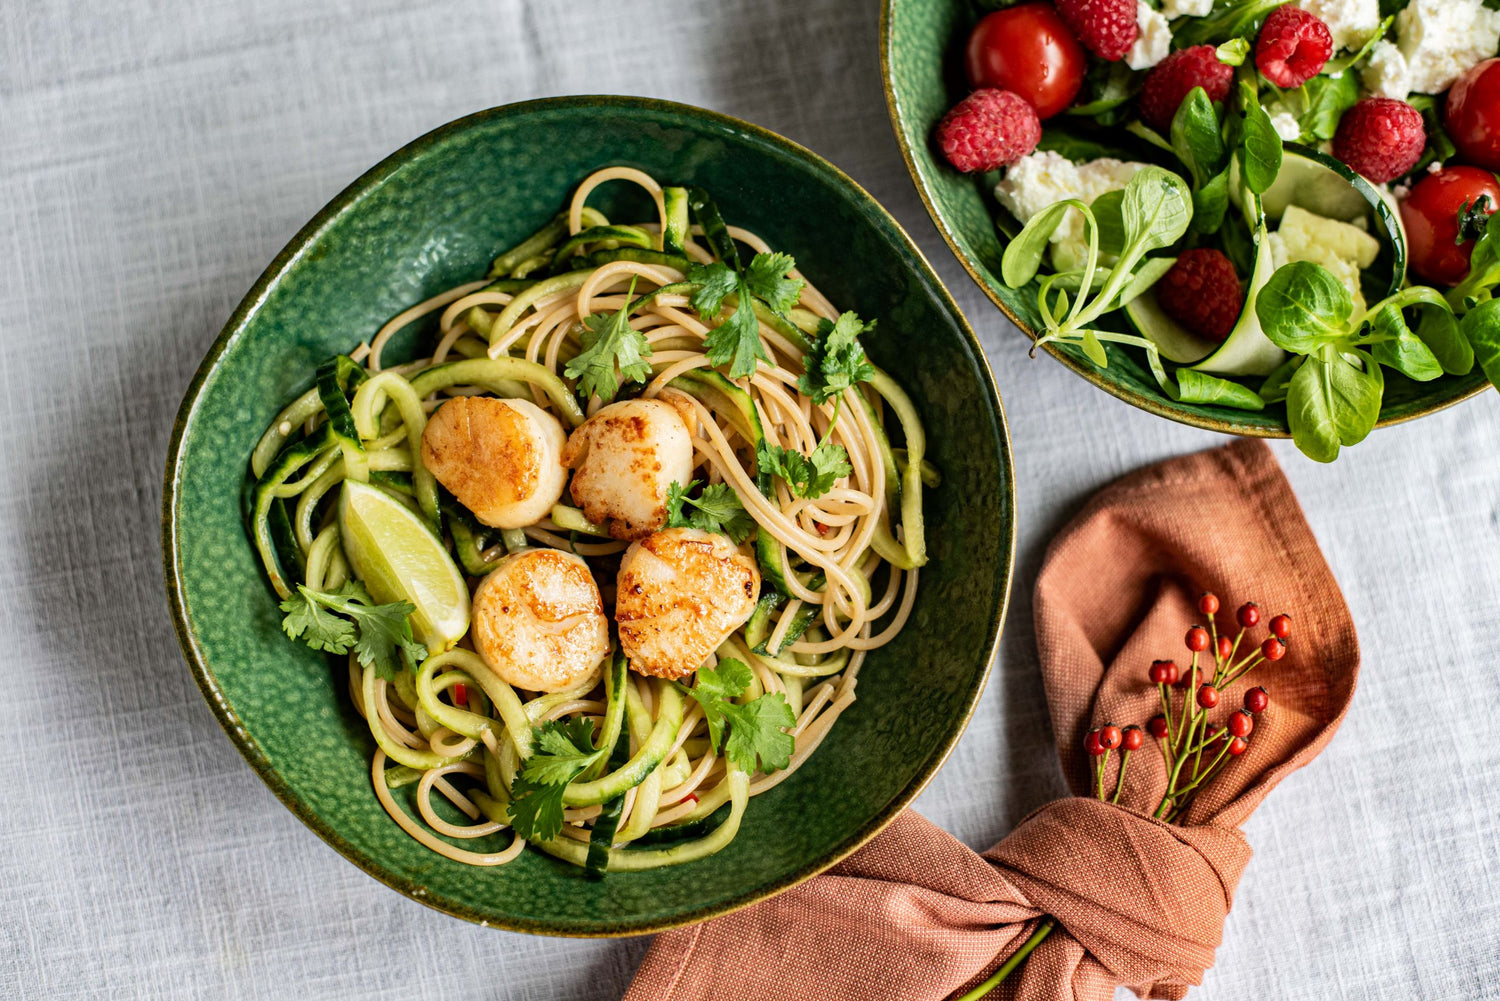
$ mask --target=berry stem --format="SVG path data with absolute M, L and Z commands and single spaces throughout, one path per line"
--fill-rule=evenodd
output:
M 958 1001 L 978 1001 L 1005 980 L 1050 933 L 1056 925 L 1055 918 L 1047 917 L 1025 943 L 992 975 L 973 989 L 955 1000 Z
M 1110 802 L 1114 804 L 1118 804 L 1125 779 L 1131 754 L 1130 750 L 1122 751 L 1114 794 Z
M 1198 788 L 1212 776 L 1220 765 L 1229 755 L 1229 742 L 1225 741 L 1223 747 L 1201 776 L 1196 777 L 1178 792 L 1178 798 L 1185 796 Z
M 1158 688 L 1164 715 L 1167 723 L 1168 731 L 1167 741 L 1163 742 L 1164 754 L 1166 745 L 1175 743 L 1176 739 L 1167 684 L 1159 684 Z

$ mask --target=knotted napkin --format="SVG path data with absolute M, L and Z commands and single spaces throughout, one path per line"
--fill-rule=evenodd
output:
M 1104 488 L 1052 542 L 1036 584 L 1034 614 L 1041 669 L 1062 764 L 1077 797 L 1044 805 L 981 856 L 915 813 L 906 811 L 872 842 L 826 873 L 754 907 L 657 937 L 625 1000 L 784 999 L 788 1001 L 936 1001 L 976 986 L 1027 940 L 1049 914 L 1059 925 L 990 998 L 1108 1000 L 1120 983 L 1149 998 L 1182 998 L 1211 964 L 1233 896 L 1252 851 L 1238 827 L 1282 778 L 1314 757 L 1332 737 L 1352 697 L 1359 658 L 1353 622 L 1288 483 L 1265 444 L 1246 440 L 1141 469 Z M 1200 793 L 1177 825 L 1151 819 L 1166 784 L 1165 765 L 1151 738 L 1133 757 L 1118 807 L 1088 797 L 1089 766 L 1081 745 L 1088 730 L 1108 722 L 1142 724 L 1160 710 L 1158 691 L 1146 678 L 1152 659 L 1184 659 L 1183 637 L 1204 589 L 1222 596 L 1221 624 L 1230 631 L 1235 604 L 1252 599 L 1270 614 L 1286 611 L 1294 623 L 1286 657 L 1258 667 L 1248 682 L 1268 688 L 1272 706 L 1257 718 L 1249 749 Z

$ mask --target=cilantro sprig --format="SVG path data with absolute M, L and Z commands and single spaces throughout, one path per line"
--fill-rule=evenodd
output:
M 757 444 L 756 459 L 758 468 L 782 478 L 795 496 L 810 499 L 820 497 L 833 487 L 836 480 L 853 472 L 846 448 L 842 445 L 825 441 L 819 444 L 809 456 L 795 450 L 769 444 L 762 438 Z
M 755 522 L 741 503 L 737 494 L 727 483 L 708 485 L 696 499 L 687 494 L 702 482 L 694 479 L 685 487 L 675 481 L 669 485 L 667 501 L 668 527 L 686 527 L 725 534 L 737 544 L 744 541 L 756 528 Z
M 334 592 L 316 591 L 298 584 L 297 592 L 279 604 L 284 616 L 281 629 L 293 640 L 300 639 L 313 649 L 344 655 L 352 649 L 361 665 L 376 671 L 377 677 L 393 681 L 402 665 L 402 654 L 414 666 L 427 657 L 427 646 L 414 641 L 409 618 L 415 607 L 406 601 L 376 604 L 362 585 L 351 580 Z
M 867 324 L 854 312 L 843 312 L 834 323 L 824 319 L 820 320 L 818 335 L 804 359 L 804 370 L 798 382 L 799 391 L 819 405 L 862 382 L 872 379 L 877 372 L 866 356 L 858 337 L 875 329 L 875 320 Z
M 730 658 L 720 661 L 716 668 L 699 669 L 695 686 L 685 690 L 702 708 L 708 725 L 711 744 L 717 752 L 721 747 L 732 765 L 745 772 L 771 772 L 788 766 L 796 741 L 785 729 L 795 725 L 795 716 L 782 693 L 764 694 L 744 704 L 734 702 L 752 683 L 752 672 L 742 661 Z
M 645 359 L 651 356 L 652 350 L 644 335 L 630 326 L 630 314 L 640 300 L 633 298 L 636 279 L 632 278 L 625 306 L 613 313 L 592 315 L 585 319 L 581 338 L 584 349 L 566 364 L 564 375 L 578 380 L 576 390 L 581 399 L 587 400 L 596 395 L 605 403 L 612 402 L 619 391 L 620 378 L 641 383 L 650 375 L 650 365 Z
M 728 364 L 730 377 L 738 378 L 754 374 L 759 361 L 770 361 L 762 346 L 753 301 L 757 298 L 777 314 L 785 314 L 798 301 L 804 282 L 787 276 L 795 266 L 794 258 L 784 253 L 757 253 L 746 268 L 740 269 L 722 260 L 707 265 L 695 264 L 689 267 L 686 280 L 700 286 L 689 298 L 690 305 L 701 318 L 709 321 L 719 316 L 729 296 L 735 296 L 734 311 L 705 337 L 705 351 L 711 363 L 716 366 Z
M 525 839 L 545 841 L 557 837 L 564 821 L 563 795 L 568 784 L 603 757 L 605 751 L 593 748 L 593 724 L 589 719 L 579 718 L 567 721 L 550 721 L 534 730 L 534 752 L 526 760 L 512 784 L 511 823 L 517 835 Z

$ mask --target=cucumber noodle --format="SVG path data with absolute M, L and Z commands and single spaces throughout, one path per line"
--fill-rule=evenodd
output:
M 907 621 L 926 554 L 922 530 L 922 481 L 937 474 L 923 459 L 925 437 L 911 400 L 887 374 L 844 392 L 829 439 L 846 447 L 853 472 L 819 497 L 807 500 L 753 470 L 756 439 L 810 454 L 829 431 L 835 401 L 818 406 L 796 390 L 809 337 L 839 313 L 807 284 L 787 317 L 757 311 L 766 362 L 749 378 L 731 381 L 713 370 L 702 345 L 710 327 L 687 304 L 693 286 L 662 291 L 632 313 L 631 323 L 651 344 L 651 374 L 641 396 L 669 398 L 694 416 L 695 478 L 731 485 L 761 531 L 750 540 L 766 578 L 785 589 L 779 607 L 762 606 L 709 660 L 733 656 L 751 667 L 754 679 L 744 698 L 782 692 L 793 709 L 795 748 L 788 768 L 750 777 L 712 751 L 702 710 L 672 682 L 627 673 L 617 657 L 570 691 L 548 694 L 520 692 L 499 679 L 473 651 L 469 637 L 388 684 L 349 656 L 349 694 L 377 743 L 371 774 L 378 799 L 398 825 L 421 844 L 457 862 L 490 867 L 516 859 L 526 843 L 507 832 L 511 783 L 532 748 L 533 728 L 548 720 L 588 718 L 614 755 L 567 786 L 562 835 L 538 847 L 563 861 L 624 872 L 686 862 L 716 852 L 734 837 L 749 798 L 782 782 L 808 759 L 851 703 L 865 652 L 889 642 Z M 430 518 L 438 517 L 439 494 L 418 456 L 426 416 L 454 395 L 527 397 L 572 429 L 603 405 L 596 397 L 581 410 L 563 369 L 579 351 L 583 319 L 623 308 L 632 281 L 638 296 L 685 282 L 687 263 L 714 261 L 695 225 L 669 253 L 663 247 L 670 224 L 662 186 L 641 171 L 616 167 L 595 172 L 579 186 L 565 214 L 497 262 L 493 279 L 462 284 L 403 311 L 343 362 L 350 407 L 327 413 L 317 388 L 293 401 L 270 425 L 251 459 L 258 488 L 251 528 L 278 592 L 294 589 L 292 565 L 312 590 L 333 590 L 351 575 L 334 514 L 348 456 L 363 456 L 361 473 Z M 564 504 L 522 531 L 494 532 L 448 502 L 440 516 L 472 589 L 491 563 L 524 546 L 556 547 L 596 561 L 626 550 Z M 571 237 L 610 222 L 584 202 L 596 185 L 617 179 L 641 185 L 657 207 L 656 223 L 610 229 L 626 238 L 570 243 L 589 264 L 543 278 Z M 382 355 L 398 331 L 438 313 L 435 347 L 428 356 L 386 368 Z M 613 807 L 613 846 L 590 859 L 591 824 Z M 754 233 L 728 226 L 729 235 L 757 253 L 770 250 Z M 893 449 L 885 429 L 890 414 L 905 441 L 905 453 Z M 415 785 L 413 817 L 394 791 Z M 727 816 L 715 825 L 708 819 L 727 804 Z M 483 844 L 473 852 L 454 842 Z

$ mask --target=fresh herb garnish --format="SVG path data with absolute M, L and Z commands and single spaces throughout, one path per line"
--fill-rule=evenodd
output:
M 782 693 L 764 694 L 742 705 L 731 700 L 741 695 L 752 683 L 752 672 L 742 661 L 730 658 L 720 661 L 716 667 L 699 669 L 695 686 L 685 690 L 701 706 L 709 728 L 711 745 L 717 751 L 722 747 L 731 764 L 742 771 L 753 773 L 759 771 L 771 772 L 787 766 L 795 746 L 794 738 L 783 730 L 795 725 L 795 716 Z M 727 725 L 728 732 L 727 742 L 723 739 Z
M 867 381 L 875 376 L 875 368 L 869 363 L 859 339 L 860 335 L 874 329 L 875 321 L 866 324 L 854 312 L 843 312 L 834 323 L 824 319 L 820 320 L 818 334 L 804 360 L 804 370 L 798 382 L 799 392 L 821 405 L 861 382 Z
M 810 499 L 816 498 L 826 493 L 839 478 L 849 475 L 852 471 L 846 448 L 842 445 L 825 441 L 819 444 L 809 456 L 794 450 L 772 445 L 761 439 L 757 444 L 756 454 L 757 468 L 782 478 L 795 496 Z
M 352 649 L 361 665 L 388 681 L 394 680 L 402 665 L 402 654 L 414 667 L 428 655 L 426 646 L 413 640 L 409 617 L 415 607 L 404 601 L 376 605 L 362 585 L 349 580 L 335 592 L 315 591 L 298 584 L 297 592 L 279 604 L 284 616 L 281 629 L 293 640 L 300 639 L 313 649 L 344 655 Z
M 782 253 L 757 253 L 746 268 L 740 270 L 721 260 L 708 265 L 694 264 L 688 268 L 687 281 L 702 286 L 690 296 L 690 305 L 705 321 L 719 316 L 725 301 L 731 295 L 736 297 L 734 311 L 706 336 L 704 344 L 709 361 L 716 366 L 728 364 L 730 377 L 738 378 L 754 374 L 759 360 L 769 361 L 760 340 L 759 326 L 752 299 L 759 299 L 776 314 L 784 314 L 798 301 L 804 282 L 787 276 L 796 265 L 792 257 Z
M 692 528 L 726 535 L 737 544 L 744 541 L 756 528 L 756 524 L 744 507 L 732 487 L 724 483 L 712 484 L 706 487 L 698 498 L 689 497 L 688 493 L 702 482 L 694 479 L 684 487 L 675 481 L 669 485 L 667 503 L 667 526 Z
M 511 823 L 517 835 L 528 840 L 547 841 L 559 835 L 564 821 L 563 795 L 568 784 L 603 757 L 604 751 L 593 747 L 593 723 L 585 717 L 566 721 L 549 721 L 533 731 L 533 752 L 525 761 L 512 784 Z
M 576 391 L 584 401 L 596 395 L 605 403 L 613 401 L 619 390 L 619 377 L 640 383 L 650 375 L 650 365 L 645 359 L 653 353 L 644 335 L 629 326 L 630 313 L 639 300 L 633 300 L 635 281 L 633 277 L 626 298 L 626 305 L 614 313 L 591 315 L 585 319 L 581 336 L 583 350 L 568 362 L 564 370 L 566 377 L 578 379 Z

